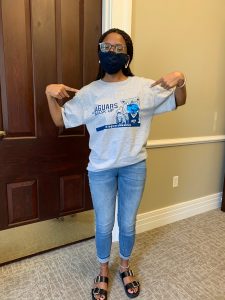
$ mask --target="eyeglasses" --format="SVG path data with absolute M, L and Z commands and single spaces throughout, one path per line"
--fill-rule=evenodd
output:
M 109 43 L 105 42 L 101 42 L 103 43 L 99 43 L 100 48 L 101 52 L 109 52 L 113 47 L 113 51 L 116 53 L 124 53 L 124 52 L 126 49 L 126 45 L 118 44 L 113 45 Z

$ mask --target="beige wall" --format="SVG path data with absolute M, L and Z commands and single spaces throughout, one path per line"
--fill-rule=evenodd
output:
M 182 202 L 195 199 L 222 191 L 223 179 L 225 167 L 225 159 L 224 155 L 225 151 L 225 143 L 210 143 L 212 144 L 198 145 L 191 145 L 187 146 L 162 148 L 149 150 L 148 169 L 147 181 L 146 184 L 144 194 L 139 213 L 143 213 L 149 211 L 165 207 Z M 179 175 L 179 185 L 176 189 L 172 187 L 172 177 L 175 175 Z
M 171 113 L 155 117 L 149 139 L 161 139 L 219 135 L 225 135 L 225 13 L 225 0 L 219 0 L 171 0 L 158 1 L 148 0 L 133 0 L 132 25 L 132 37 L 134 44 L 134 60 L 132 64 L 132 69 L 136 75 L 157 79 L 163 75 L 174 70 L 180 70 L 184 72 L 187 78 L 188 97 L 186 105 Z M 215 193 L 221 192 L 225 166 L 224 142 L 208 144 L 190 145 L 178 147 L 154 149 L 149 149 L 149 173 L 143 201 L 139 212 L 144 212 Z M 173 175 L 179 175 L 180 185 L 177 189 L 172 189 L 172 179 Z

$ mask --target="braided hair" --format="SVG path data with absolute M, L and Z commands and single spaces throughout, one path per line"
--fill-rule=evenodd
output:
M 124 31 L 120 29 L 116 28 L 111 28 L 113 29 L 110 29 L 103 34 L 102 35 L 99 40 L 99 43 L 103 42 L 103 41 L 108 34 L 113 33 L 117 33 L 121 35 L 124 39 L 126 44 L 127 52 L 127 53 L 129 56 L 129 64 L 127 68 L 123 67 L 122 70 L 123 74 L 126 76 L 134 76 L 134 75 L 131 71 L 129 66 L 132 60 L 133 56 L 133 44 L 130 36 Z M 100 63 L 98 72 L 96 80 L 101 79 L 105 76 L 105 72 L 102 68 Z M 100 50 L 100 48 L 98 44 L 98 53 Z

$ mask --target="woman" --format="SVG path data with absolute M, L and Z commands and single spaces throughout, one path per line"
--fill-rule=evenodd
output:
M 138 297 L 140 290 L 140 285 L 129 266 L 129 261 L 135 241 L 135 222 L 137 212 L 143 192 L 146 174 L 146 159 L 147 155 L 145 147 L 150 130 L 151 120 L 154 115 L 173 110 L 178 106 L 183 105 L 186 100 L 185 78 L 181 72 L 172 72 L 156 81 L 134 76 L 129 68 L 133 55 L 133 46 L 130 36 L 120 29 L 110 29 L 100 37 L 98 50 L 99 58 L 99 71 L 97 80 L 79 90 L 60 84 L 52 84 L 46 87 L 46 91 L 50 112 L 56 126 L 74 127 L 82 124 L 86 125 L 90 135 L 89 145 L 91 150 L 88 167 L 89 182 L 95 214 L 96 230 L 96 241 L 97 257 L 100 264 L 100 274 L 96 277 L 92 293 L 92 299 L 107 299 L 107 291 L 109 270 L 108 266 L 112 240 L 112 231 L 114 223 L 116 197 L 118 193 L 118 212 L 120 265 L 119 270 L 122 282 L 127 296 L 131 298 Z M 69 96 L 67 91 L 74 91 L 77 95 L 65 104 L 63 108 L 58 105 L 56 99 L 61 99 Z

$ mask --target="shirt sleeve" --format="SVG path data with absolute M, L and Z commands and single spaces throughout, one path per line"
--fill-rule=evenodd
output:
M 175 95 L 174 93 L 175 89 L 167 90 L 159 86 L 153 88 L 154 92 L 154 110 L 153 114 L 156 115 L 174 110 L 178 107 L 176 107 Z
M 67 128 L 76 127 L 85 124 L 84 115 L 84 111 L 82 103 L 82 99 L 78 96 L 80 95 L 78 93 L 74 98 L 65 103 L 63 107 L 61 109 L 63 119 L 65 127 Z

